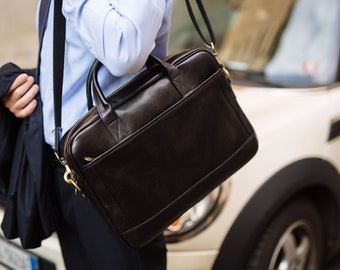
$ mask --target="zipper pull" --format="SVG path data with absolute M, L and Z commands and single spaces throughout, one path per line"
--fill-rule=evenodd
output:
M 75 194 L 76 196 L 78 191 L 84 196 L 80 188 L 77 183 L 76 179 L 75 179 L 71 170 L 66 161 L 63 157 L 59 157 L 58 153 L 54 152 L 57 159 L 59 161 L 61 165 L 65 167 L 64 180 L 67 184 L 70 184 L 74 186 L 75 190 Z
M 64 166 L 66 170 L 64 174 L 64 179 L 67 184 L 72 184 L 74 186 L 75 190 L 75 194 L 76 196 L 78 191 L 82 194 L 81 190 L 77 183 L 77 182 L 73 176 L 72 172 L 69 167 L 67 163 L 65 161 Z

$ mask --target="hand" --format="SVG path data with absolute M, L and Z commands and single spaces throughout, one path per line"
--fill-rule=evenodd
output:
M 34 84 L 34 78 L 24 73 L 18 76 L 14 81 L 10 87 L 7 93 L 3 98 L 3 102 L 4 106 L 8 109 L 18 118 L 26 118 L 32 114 L 35 109 L 37 105 L 37 101 L 35 97 L 39 90 L 38 84 Z

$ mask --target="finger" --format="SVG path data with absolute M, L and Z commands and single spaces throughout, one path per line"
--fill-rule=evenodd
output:
M 18 99 L 16 99 L 16 101 L 13 106 L 13 110 L 15 111 L 19 111 L 26 107 L 35 97 L 37 94 L 39 90 L 39 89 L 38 85 L 34 84 Z M 15 93 L 17 91 L 16 89 Z M 14 96 L 14 93 L 13 94 Z
M 14 81 L 10 87 L 8 91 L 9 93 L 11 92 L 21 85 L 26 82 L 29 76 L 27 74 L 23 73 L 19 75 Z
M 38 85 L 34 84 L 23 96 L 18 99 L 14 99 L 13 97 L 14 91 L 12 95 L 8 95 L 3 99 L 3 103 L 7 109 L 8 108 L 16 117 L 20 118 L 24 118 L 27 117 L 27 112 L 31 112 L 30 107 L 26 108 L 34 99 L 39 90 L 39 89 Z M 36 100 L 32 103 L 35 104 Z M 24 112 L 20 111 L 24 110 Z
M 37 101 L 38 100 L 34 99 L 29 103 L 28 103 L 26 107 L 25 107 L 16 114 L 14 115 L 18 118 L 23 118 L 21 119 L 29 117 L 33 112 L 37 106 Z
M 28 76 L 24 82 L 20 84 L 18 84 L 16 88 L 7 94 L 10 95 L 10 98 L 15 101 L 18 100 L 28 92 L 34 83 L 34 79 L 32 76 Z M 17 83 L 20 81 L 19 79 Z

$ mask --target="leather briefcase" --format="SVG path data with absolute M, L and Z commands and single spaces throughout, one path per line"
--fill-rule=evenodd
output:
M 63 162 L 69 169 L 67 178 L 77 186 L 94 205 L 112 229 L 132 247 L 141 247 L 159 234 L 178 217 L 224 181 L 254 156 L 258 146 L 254 130 L 239 106 L 225 73 L 210 51 L 203 49 L 196 49 L 181 52 L 161 61 L 151 57 L 147 69 L 136 78 L 109 97 L 104 97 L 97 79 L 97 73 L 101 65 L 97 60 L 93 66 L 89 75 L 96 104 L 64 137 L 61 141 Z
M 176 219 L 248 162 L 256 153 L 258 146 L 256 135 L 250 123 L 237 102 L 226 71 L 210 50 L 198 48 L 191 50 L 185 50 L 161 60 L 150 55 L 146 69 L 131 81 L 106 98 L 103 94 L 97 76 L 101 63 L 96 60 L 89 73 L 87 91 L 92 91 L 96 106 L 89 110 L 62 138 L 59 154 L 59 159 L 66 169 L 65 180 L 86 196 L 99 212 L 111 229 L 124 241 L 132 247 L 140 247 L 151 241 Z

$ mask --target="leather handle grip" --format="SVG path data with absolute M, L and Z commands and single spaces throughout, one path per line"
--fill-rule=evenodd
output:
M 89 110 L 93 107 L 92 92 L 93 94 L 93 98 L 101 116 L 104 116 L 106 113 L 103 112 L 107 110 L 110 113 L 112 113 L 110 105 L 103 93 L 101 89 L 100 85 L 98 81 L 98 74 L 99 70 L 103 65 L 99 60 L 95 60 L 90 70 L 89 75 L 87 78 L 86 87 L 87 102 L 88 110 Z M 176 67 L 151 55 L 147 59 L 146 65 L 149 69 L 153 65 L 157 65 L 161 67 L 168 76 L 173 81 L 174 78 L 180 74 Z M 109 121 L 114 120 L 113 119 L 107 120 Z M 113 95 L 114 97 L 114 92 Z
M 106 125 L 109 125 L 118 118 L 114 110 L 109 103 L 103 93 L 99 84 L 98 79 L 98 72 L 103 63 L 99 62 L 101 61 L 95 60 L 90 70 L 89 77 L 88 75 L 87 81 L 86 92 L 87 90 L 88 106 L 89 106 L 93 107 L 91 94 L 91 90 L 92 90 L 94 101 L 95 101 L 99 116 Z M 88 103 L 91 102 L 91 104 Z
M 188 12 L 190 17 L 197 32 L 205 44 L 207 46 L 212 49 L 214 53 L 215 48 L 214 46 L 216 42 L 215 40 L 215 36 L 208 17 L 203 4 L 201 0 L 196 0 L 197 5 L 208 31 L 210 38 L 210 42 L 205 38 L 201 30 L 197 21 L 191 5 L 190 0 L 185 0 Z M 104 109 L 108 103 L 101 90 L 99 86 L 97 78 L 98 69 L 103 65 L 96 59 L 92 67 L 91 66 L 90 74 L 87 79 L 86 96 L 87 94 L 87 106 L 89 111 L 93 106 L 93 102 L 91 92 L 92 84 L 91 80 L 96 81 L 97 89 L 98 96 L 96 98 L 94 95 L 96 105 L 98 101 L 103 104 Z M 146 66 L 148 67 L 153 64 L 157 63 L 165 68 L 164 69 L 167 73 L 170 78 L 176 77 L 179 73 L 175 67 L 170 65 L 166 65 L 167 63 L 156 58 L 151 55 L 147 58 Z M 98 98 L 98 100 L 95 99 Z

